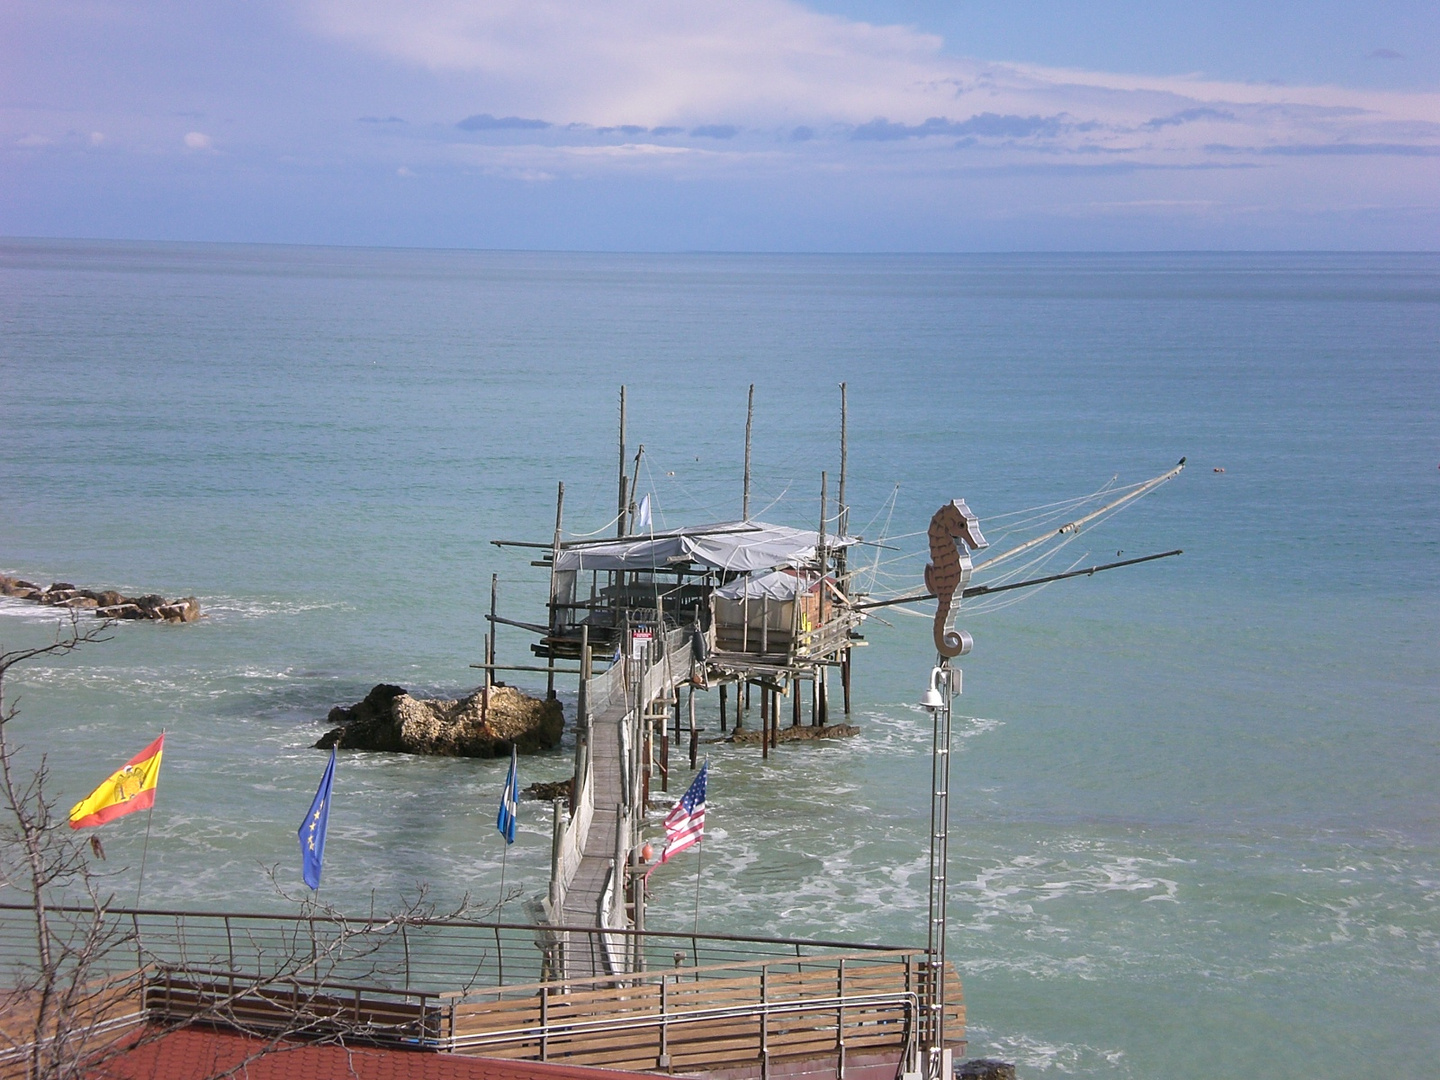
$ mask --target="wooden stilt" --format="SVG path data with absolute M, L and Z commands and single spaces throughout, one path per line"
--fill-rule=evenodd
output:
M 841 673 L 844 715 L 848 718 L 851 714 L 851 697 L 852 651 L 848 646 L 842 653 Z
M 719 703 L 720 729 L 722 733 L 727 731 L 727 718 L 726 714 L 727 698 L 727 684 L 721 683 L 719 690 Z
M 817 726 L 822 727 L 828 726 L 828 666 L 822 665 L 819 668 L 819 693 L 818 697 L 819 707 L 819 722 Z
M 696 724 L 696 710 L 693 686 L 689 693 L 688 703 L 689 727 L 689 755 L 690 769 L 694 771 L 696 766 L 698 747 L 698 734 L 699 730 Z
M 791 683 L 792 711 L 792 727 L 800 727 L 802 719 L 802 707 L 798 671 Z
M 762 686 L 760 690 L 760 724 L 762 752 L 762 758 L 768 758 L 770 746 L 770 728 L 768 704 L 768 691 Z

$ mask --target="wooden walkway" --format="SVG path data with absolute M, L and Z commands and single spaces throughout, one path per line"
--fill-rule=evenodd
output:
M 627 719 L 626 702 L 620 701 L 610 705 L 599 715 L 590 717 L 589 729 L 594 808 L 579 867 L 565 895 L 560 921 L 563 926 L 604 926 L 607 888 L 624 889 L 621 881 L 613 880 L 620 824 L 618 809 L 625 801 L 622 777 L 620 727 Z M 610 961 L 605 952 L 605 943 L 600 934 L 579 935 L 571 933 L 565 955 L 564 978 L 582 978 L 610 974 Z
M 588 828 L 580 839 L 580 858 L 551 922 L 556 926 L 624 929 L 630 924 L 624 908 L 632 823 L 644 818 L 643 785 L 634 777 L 627 792 L 625 759 L 640 760 L 634 748 L 643 747 L 645 714 L 650 702 L 668 698 L 690 678 L 692 640 L 689 630 L 672 630 L 659 640 L 649 662 L 627 661 L 626 680 L 610 684 L 604 697 L 587 695 L 589 801 L 594 805 Z M 624 973 L 627 967 L 621 946 L 612 947 L 604 933 L 583 934 L 570 931 L 565 946 L 564 961 L 558 974 L 569 980 Z M 562 873 L 559 862 L 554 873 Z

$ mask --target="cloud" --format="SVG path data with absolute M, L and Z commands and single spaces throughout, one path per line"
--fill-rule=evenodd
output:
M 1385 60 L 1399 60 L 1404 59 L 1403 54 L 1388 48 L 1377 48 L 1368 54 L 1369 58 Z
M 185 135 L 183 141 L 185 146 L 192 150 L 208 150 L 213 148 L 213 140 L 211 136 L 203 133 L 192 131 Z
M 456 124 L 458 128 L 468 131 L 507 130 L 542 130 L 553 126 L 545 120 L 524 118 L 516 116 L 496 117 L 486 112 L 467 117 Z
M 357 122 L 371 124 L 405 124 L 404 120 L 397 116 L 391 115 L 386 117 L 370 116 L 362 116 L 357 118 Z
M 958 146 L 997 156 L 1126 154 L 1169 165 L 1204 162 L 1218 122 L 1234 128 L 1227 145 L 1311 147 L 1421 142 L 1421 128 L 1440 114 L 1440 94 L 1320 86 L 1298 87 L 1052 68 L 972 59 L 947 53 L 940 38 L 909 27 L 876 25 L 810 10 L 794 0 L 734 0 L 722 5 L 684 4 L 666 0 L 538 0 L 526 4 L 455 0 L 308 0 L 308 24 L 321 35 L 430 74 L 436 86 L 491 107 L 460 122 L 467 132 L 546 132 L 545 142 L 592 140 L 597 132 L 638 140 L 644 133 L 728 144 L 726 152 L 748 153 L 765 140 L 816 160 L 840 142 L 874 162 L 880 155 L 953 154 Z
M 1210 107 L 1194 107 L 1163 117 L 1152 118 L 1144 123 L 1142 127 L 1154 130 L 1169 126 L 1176 126 L 1201 120 L 1210 119 L 1226 121 L 1232 121 L 1236 119 L 1235 115 L 1231 112 Z
M 1055 136 L 1064 124 L 1064 116 L 1041 117 L 982 113 L 961 122 L 942 117 L 932 117 L 917 125 L 905 125 L 878 118 L 855 128 L 850 137 L 856 140 L 885 141 L 943 135 L 976 136 L 994 138 L 1025 138 L 1038 135 Z

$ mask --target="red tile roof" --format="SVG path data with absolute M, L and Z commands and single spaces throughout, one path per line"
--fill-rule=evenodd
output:
M 89 1072 L 89 1080 L 202 1080 L 227 1072 L 237 1080 L 533 1080 L 653 1080 L 653 1075 L 557 1064 L 481 1058 L 417 1050 L 385 1049 L 367 1046 L 350 1047 L 287 1042 L 270 1049 L 270 1040 L 199 1027 L 160 1034 L 152 1032 L 130 1037 L 130 1048 Z

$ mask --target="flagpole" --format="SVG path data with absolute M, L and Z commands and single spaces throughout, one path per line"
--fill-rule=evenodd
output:
M 137 883 L 137 895 L 136 908 L 140 907 L 143 890 L 143 878 L 153 817 L 154 804 L 153 798 L 147 811 L 146 826 L 142 848 L 142 858 L 139 871 L 139 879 Z M 162 726 L 161 739 L 163 740 L 166 730 Z M 156 787 L 158 787 L 158 774 Z
M 150 835 L 153 816 L 153 801 L 147 812 L 146 827 L 142 849 L 142 858 L 139 871 L 139 880 L 137 884 L 137 896 L 136 907 L 140 907 L 143 888 L 143 878 L 148 850 L 148 842 Z
M 698 917 L 700 901 L 700 878 L 703 855 L 703 835 L 697 842 L 697 866 L 694 921 L 692 925 L 692 935 L 698 933 Z
M 503 906 L 505 902 L 505 895 L 504 886 L 509 844 L 507 841 L 502 849 L 502 871 L 500 879 L 499 898 L 497 910 L 497 917 L 503 910 Z

